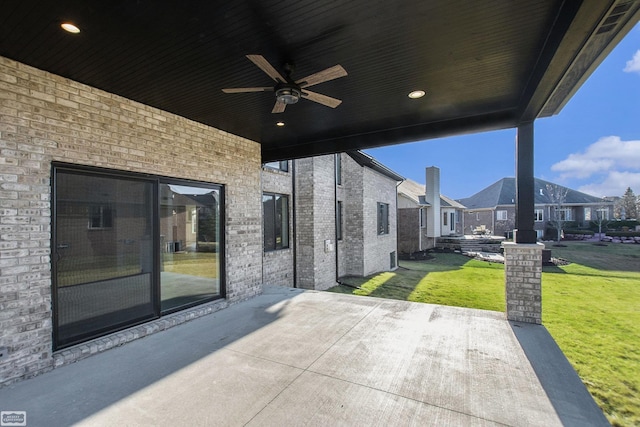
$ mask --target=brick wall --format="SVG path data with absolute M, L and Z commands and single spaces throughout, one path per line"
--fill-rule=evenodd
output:
M 464 212 L 464 227 L 463 234 L 472 234 L 472 232 L 476 227 L 480 227 L 482 225 L 494 232 L 495 221 L 493 219 L 496 213 L 492 210 L 468 210 Z
M 296 160 L 296 203 L 297 275 L 297 285 L 301 288 L 323 290 L 336 285 L 335 221 L 334 164 L 334 155 L 328 155 Z M 333 247 L 332 251 L 327 249 L 325 244 L 328 240 Z
M 418 233 L 422 232 L 419 221 L 420 209 L 418 208 L 404 208 L 397 211 L 398 217 L 398 252 L 404 254 L 408 254 L 420 251 L 419 244 L 420 237 Z
M 51 161 L 59 161 L 224 184 L 226 193 L 226 280 L 228 301 L 236 301 L 261 293 L 262 247 L 260 180 L 260 146 L 256 143 L 151 107 L 0 57 L 0 347 L 8 347 L 8 357 L 0 362 L 0 384 L 37 374 L 52 367 L 50 241 L 51 236 L 50 183 Z
M 344 236 L 339 249 L 342 258 L 344 258 L 344 264 L 340 271 L 340 276 L 346 276 L 350 275 L 363 276 L 364 268 L 364 213 L 363 209 L 364 191 L 364 168 L 346 154 L 342 156 L 343 185 L 344 209 Z
M 503 243 L 505 259 L 505 279 L 507 320 L 539 324 L 541 324 L 542 298 L 541 293 L 542 259 L 543 244 L 519 244 L 507 242 Z
M 293 247 L 294 243 L 293 234 L 293 207 L 294 199 L 292 196 L 293 192 L 292 177 L 292 161 L 288 161 L 289 165 L 288 172 L 278 170 L 266 167 L 262 171 L 262 186 L 263 192 L 275 193 L 289 196 L 289 224 L 290 248 L 286 249 L 264 252 L 263 257 L 263 280 L 265 284 L 269 284 L 294 287 L 293 255 L 294 251 Z
M 373 273 L 390 270 L 390 254 L 397 251 L 397 235 L 396 182 L 381 174 L 369 168 L 363 168 L 363 214 L 364 254 L 363 275 L 366 276 Z M 377 202 L 389 203 L 389 233 L 381 235 L 377 233 Z

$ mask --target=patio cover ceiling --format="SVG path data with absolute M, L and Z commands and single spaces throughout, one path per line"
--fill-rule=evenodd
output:
M 360 0 L 338 1 L 303 0 L 187 1 L 150 0 L 90 1 L 82 0 L 32 1 L 3 0 L 0 18 L 0 55 L 259 142 L 262 146 L 263 162 L 400 143 L 457 134 L 513 127 L 540 117 L 556 114 L 608 53 L 640 18 L 640 0 L 510 0 Z M 301 78 L 340 63 L 349 75 L 313 86 L 312 90 L 344 101 L 334 109 L 304 99 L 279 114 L 271 114 L 275 99 L 273 92 L 223 93 L 221 88 L 271 86 L 275 83 L 244 55 L 261 54 L 284 75 L 283 63 L 295 63 L 294 78 Z M 72 21 L 83 30 L 75 36 L 60 30 L 60 22 Z M 408 93 L 419 88 L 427 93 L 422 99 L 409 99 Z M 274 125 L 282 119 L 284 127 Z

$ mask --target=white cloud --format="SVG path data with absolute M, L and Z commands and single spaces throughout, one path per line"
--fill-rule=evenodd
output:
M 570 187 L 570 181 L 576 184 L 575 180 L 582 180 L 583 185 L 576 188 L 580 191 L 600 197 L 607 196 L 621 196 L 628 187 L 640 192 L 640 140 L 623 141 L 617 136 L 607 136 L 600 139 L 586 148 L 583 152 L 573 153 L 563 160 L 552 165 L 550 169 L 560 174 L 557 179 Z M 588 178 L 591 183 L 583 183 Z
M 552 165 L 551 169 L 556 172 L 561 172 L 561 179 L 572 178 L 588 178 L 595 174 L 605 173 L 615 171 L 640 171 L 640 140 L 623 141 L 617 136 L 608 136 L 600 139 L 596 142 L 592 144 L 583 152 L 570 154 L 566 159 Z
M 622 70 L 625 72 L 635 72 L 640 73 L 640 50 L 636 51 L 632 59 L 626 62 L 626 67 Z
M 632 188 L 636 194 L 639 189 L 640 191 L 640 173 L 626 172 L 621 172 L 611 171 L 602 182 L 584 185 L 578 188 L 579 191 L 599 197 L 610 196 L 622 196 L 628 187 Z

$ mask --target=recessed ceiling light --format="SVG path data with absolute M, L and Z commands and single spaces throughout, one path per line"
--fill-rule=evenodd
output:
M 423 97 L 425 95 L 425 91 L 420 90 L 416 90 L 409 93 L 408 96 L 409 97 L 413 99 L 415 99 Z
M 282 121 L 280 121 L 276 123 L 276 126 L 281 127 L 285 126 L 285 123 Z
M 80 33 L 80 29 L 75 25 L 71 23 L 67 22 L 63 23 L 62 22 L 61 27 L 67 32 L 75 34 Z

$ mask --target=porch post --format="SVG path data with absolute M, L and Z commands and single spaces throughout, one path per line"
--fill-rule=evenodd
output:
M 534 228 L 534 186 L 533 163 L 533 122 L 528 122 L 520 125 L 517 132 L 516 153 L 516 228 L 514 232 L 514 242 L 507 242 L 503 244 L 505 259 L 505 284 L 507 319 L 514 321 L 541 324 L 541 293 L 542 251 L 544 245 L 536 242 L 537 238 Z
M 527 122 L 519 126 L 517 131 L 516 152 L 516 212 L 514 236 L 515 243 L 536 243 L 537 237 L 534 226 L 534 151 L 533 122 Z

